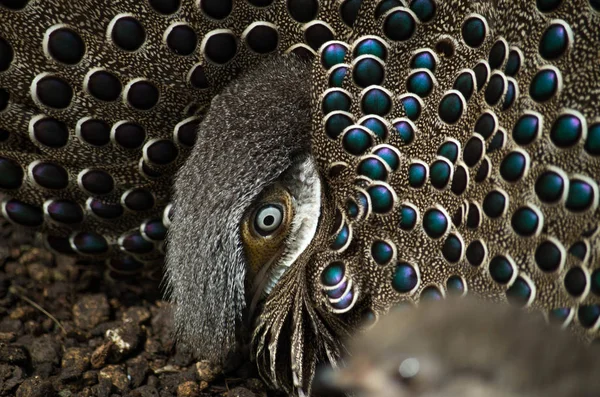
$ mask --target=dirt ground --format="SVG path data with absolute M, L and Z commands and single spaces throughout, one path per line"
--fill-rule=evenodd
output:
M 0 257 L 0 396 L 35 397 L 59 396 L 63 397 L 76 396 L 181 397 L 204 396 L 268 396 L 264 384 L 256 378 L 255 368 L 249 363 L 243 363 L 234 371 L 224 375 L 222 369 L 211 367 L 207 362 L 197 362 L 189 353 L 177 348 L 171 335 L 173 324 L 169 305 L 162 300 L 158 281 L 133 278 L 132 282 L 106 280 L 104 266 L 62 257 L 55 257 L 47 251 L 23 245 Z

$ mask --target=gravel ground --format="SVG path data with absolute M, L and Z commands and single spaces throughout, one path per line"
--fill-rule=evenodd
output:
M 97 264 L 77 261 L 71 258 L 56 257 L 44 250 L 26 246 L 7 251 L 0 262 L 0 396 L 35 397 L 59 396 L 63 397 L 76 396 L 180 397 L 203 396 L 268 396 L 264 384 L 256 378 L 256 371 L 250 363 L 241 363 L 237 370 L 226 374 L 205 362 L 198 362 L 187 352 L 177 348 L 171 336 L 172 322 L 170 307 L 161 297 L 157 281 L 134 279 L 134 283 L 122 281 L 108 281 L 104 275 L 104 267 Z

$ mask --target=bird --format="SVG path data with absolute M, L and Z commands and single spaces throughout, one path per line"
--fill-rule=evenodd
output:
M 147 273 L 165 263 L 165 293 L 174 304 L 177 339 L 201 356 L 220 363 L 246 345 L 267 385 L 297 395 L 309 395 L 318 363 L 341 364 L 347 351 L 346 338 L 399 306 L 466 294 L 539 312 L 586 343 L 596 339 L 600 322 L 600 273 L 597 263 L 600 133 L 599 4 L 597 0 L 447 0 L 164 0 L 130 1 L 2 0 L 0 4 L 0 180 L 2 216 L 13 225 L 39 231 L 46 246 L 56 252 L 106 260 L 110 275 Z

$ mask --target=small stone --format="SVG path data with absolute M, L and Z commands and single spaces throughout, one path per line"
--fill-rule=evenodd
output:
M 43 380 L 39 377 L 35 376 L 24 381 L 17 390 L 16 397 L 52 397 L 58 395 L 49 381 Z
M 128 391 L 129 381 L 122 367 L 118 365 L 109 365 L 99 371 L 99 380 L 104 379 L 109 379 L 112 385 L 121 391 Z
M 221 368 L 218 364 L 214 364 L 207 360 L 203 360 L 196 363 L 196 368 L 199 379 L 211 383 L 215 378 L 221 374 Z
M 97 369 L 102 368 L 107 361 L 112 345 L 111 341 L 101 345 L 97 348 L 95 350 L 92 354 L 90 360 L 92 368 Z
M 113 387 L 112 383 L 110 379 L 105 377 L 99 377 L 98 380 L 98 384 L 94 385 L 91 389 L 94 396 L 99 397 L 109 397 L 113 388 Z
M 156 387 L 148 385 L 146 385 L 141 387 L 137 388 L 128 395 L 128 397 L 158 397 L 160 396 L 158 391 Z
M 88 369 L 90 365 L 90 352 L 86 349 L 77 347 L 67 348 L 62 358 L 61 367 L 64 368 L 72 368 L 77 370 L 82 373 Z
M 26 379 L 26 375 L 23 369 L 18 366 L 8 365 L 4 364 L 0 364 L 0 395 L 5 396 L 14 395 L 14 389 L 19 385 Z
M 52 279 L 52 270 L 46 265 L 38 262 L 34 262 L 26 265 L 27 271 L 31 279 L 32 279 L 40 283 L 49 283 Z
M 130 383 L 132 388 L 137 388 L 141 386 L 145 380 L 149 369 L 147 358 L 142 355 L 140 355 L 127 361 L 127 373 L 130 378 Z
M 111 357 L 116 362 L 120 361 L 125 357 L 137 349 L 140 344 L 141 337 L 142 335 L 141 330 L 137 323 L 126 323 L 124 326 L 106 331 L 106 338 L 112 342 Z
M 151 313 L 147 308 L 138 306 L 129 307 L 123 314 L 122 317 L 123 322 L 132 322 L 138 324 L 142 324 L 148 321 L 151 317 Z
M 255 393 L 243 387 L 237 387 L 233 389 L 232 389 L 227 393 L 227 397 L 253 397 L 257 396 Z
M 189 381 L 182 384 L 180 384 L 177 388 L 177 397 L 196 397 L 200 395 L 200 391 L 199 387 L 195 382 Z
M 88 386 L 92 386 L 98 383 L 98 372 L 94 370 L 90 370 L 90 371 L 85 372 L 82 377 L 82 382 L 83 384 Z
M 110 307 L 107 299 L 104 294 L 97 294 L 95 295 L 88 295 L 79 300 L 73 307 L 73 314 L 75 322 L 77 326 L 87 330 L 91 330 L 100 324 L 109 320 L 110 316 Z
M 23 346 L 15 345 L 0 345 L 0 363 L 11 364 L 21 366 L 27 366 L 29 362 L 29 355 L 27 351 Z
M 8 343 L 13 342 L 16 338 L 16 333 L 12 332 L 0 332 L 0 343 Z
M 60 361 L 60 354 L 61 348 L 59 343 L 57 343 L 51 335 L 45 335 L 35 339 L 29 348 L 30 355 L 34 365 L 45 363 L 49 363 L 54 365 L 58 365 Z

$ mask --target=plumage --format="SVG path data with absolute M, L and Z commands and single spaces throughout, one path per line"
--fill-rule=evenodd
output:
M 541 312 L 586 342 L 596 338 L 600 324 L 600 271 L 597 259 L 600 146 L 600 54 L 600 6 L 596 0 L 481 0 L 362 0 L 250 0 L 46 1 L 0 1 L 0 188 L 7 196 L 2 203 L 2 215 L 15 224 L 41 231 L 53 251 L 106 259 L 112 271 L 130 273 L 151 269 L 166 256 L 167 284 L 175 309 L 180 340 L 193 346 L 200 355 L 222 361 L 236 343 L 236 328 L 246 330 L 262 377 L 272 386 L 296 393 L 309 393 L 317 362 L 337 362 L 346 350 L 340 339 L 367 322 L 375 322 L 395 306 L 453 295 L 471 294 Z M 264 192 L 293 175 L 306 189 L 287 189 L 293 203 L 315 186 L 302 176 L 302 164 L 314 164 L 320 179 L 320 210 L 306 209 L 319 223 L 300 237 L 299 227 L 288 229 L 290 214 L 282 216 L 285 234 L 278 228 L 261 235 L 265 243 L 249 247 L 242 224 L 256 231 L 255 217 Z M 253 284 L 275 270 L 277 283 L 257 302 L 252 302 Z M 290 264 L 290 247 L 303 240 L 310 241 Z M 301 208 L 273 203 L 275 211 Z M 248 258 L 268 258 L 261 267 Z M 256 246 L 271 248 L 256 255 Z M 281 245 L 270 247 L 275 235 Z

